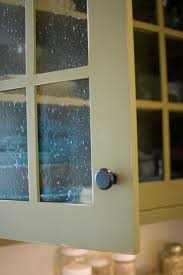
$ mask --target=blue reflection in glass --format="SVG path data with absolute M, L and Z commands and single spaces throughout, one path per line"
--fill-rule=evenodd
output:
M 28 171 L 27 148 L 27 129 L 26 110 L 25 95 L 25 91 L 21 89 L 18 93 L 17 90 L 0 93 L 0 200 L 28 200 Z M 23 95 L 23 102 L 18 101 Z M 15 101 L 14 95 L 17 96 Z M 1 101 L 1 96 L 3 98 Z M 13 95 L 10 94 L 13 92 Z
M 90 189 L 92 183 L 91 176 L 91 159 L 90 136 L 90 119 L 89 96 L 88 80 L 81 80 L 77 81 L 72 82 L 67 82 L 56 84 L 46 85 L 39 87 L 40 102 L 38 105 L 39 129 L 39 148 L 40 170 L 41 196 L 41 201 L 49 201 L 75 203 L 80 203 L 80 194 L 84 188 Z M 49 101 L 53 103 L 49 104 L 48 105 Z

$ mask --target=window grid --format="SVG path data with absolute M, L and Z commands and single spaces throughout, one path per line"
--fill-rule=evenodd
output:
M 170 138 L 169 119 L 169 115 L 170 111 L 179 112 L 183 112 L 183 103 L 170 103 L 168 99 L 168 84 L 167 67 L 166 44 L 166 37 L 169 37 L 173 39 L 178 39 L 183 40 L 183 32 L 171 29 L 164 26 L 164 12 L 162 2 L 163 1 L 157 0 L 157 14 L 158 16 L 157 25 L 156 25 L 135 20 L 133 20 L 133 30 L 150 33 L 157 33 L 159 38 L 159 51 L 160 69 L 161 91 L 161 99 L 158 101 L 146 100 L 142 100 L 136 99 L 136 109 L 139 110 L 145 109 L 146 110 L 160 110 L 162 111 L 163 143 L 163 152 L 164 174 L 164 179 L 160 181 L 155 182 L 161 184 L 168 183 L 173 183 L 182 181 L 182 179 L 174 180 L 171 179 L 171 165 L 170 158 L 171 160 L 170 149 Z M 152 184 L 153 182 L 147 182 Z
M 33 203 L 40 202 L 39 168 L 38 145 L 38 135 L 37 112 L 37 102 L 36 98 L 38 85 L 48 84 L 65 81 L 82 79 L 89 78 L 89 66 L 90 65 L 71 69 L 67 69 L 59 71 L 54 71 L 46 73 L 36 74 L 36 31 L 35 0 L 25 0 L 25 26 L 26 48 L 26 76 L 16 77 L 12 79 L 5 80 L 1 80 L 0 91 L 5 91 L 13 89 L 22 88 L 26 88 L 26 95 L 27 117 L 27 134 L 28 156 L 28 171 L 29 193 L 29 201 L 26 203 Z

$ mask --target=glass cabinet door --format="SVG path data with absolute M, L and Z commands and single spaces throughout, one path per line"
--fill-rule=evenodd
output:
M 182 30 L 183 22 L 183 5 L 182 1 L 142 1 L 147 3 L 141 6 L 138 5 L 141 1 L 131 0 L 133 7 L 133 24 L 132 29 L 134 41 L 134 52 L 136 95 L 137 131 L 138 175 L 140 186 L 140 203 L 141 213 L 155 210 L 158 217 L 161 208 L 170 207 L 183 206 L 183 200 L 181 195 L 183 191 L 183 175 L 182 171 L 183 163 L 183 157 L 182 128 L 181 128 L 183 109 L 183 82 L 182 78 L 183 72 L 183 55 L 182 51 L 183 47 L 183 34 Z
M 6 14 L 0 25 L 0 40 L 10 47 L 4 53 L 16 47 L 16 53 L 10 61 L 0 54 L 0 64 L 8 68 L 1 72 L 0 90 L 1 118 L 0 124 L 2 137 L 0 155 L 0 214 L 1 218 L 0 231 L 0 238 L 72 245 L 76 247 L 98 250 L 117 251 L 135 253 L 138 249 L 138 196 L 135 177 L 133 173 L 131 119 L 132 108 L 129 80 L 127 42 L 126 5 L 125 1 L 117 0 L 114 4 L 111 0 L 68 1 L 42 0 L 8 1 L 0 0 L 0 14 Z

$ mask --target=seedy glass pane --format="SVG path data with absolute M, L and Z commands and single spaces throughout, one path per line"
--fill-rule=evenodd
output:
M 144 22 L 156 24 L 157 22 L 157 13 L 156 4 L 156 0 L 133 0 L 133 16 L 135 20 L 143 21 Z
M 26 96 L 25 89 L 19 89 L 2 92 L 0 92 L 0 200 L 28 200 L 28 172 L 27 149 L 27 131 L 26 108 Z
M 164 8 L 165 22 L 165 26 L 170 28 L 180 30 L 182 31 L 183 29 L 183 1 L 181 0 L 164 0 L 163 3 Z
M 183 126 L 182 128 L 183 120 L 183 113 L 175 113 L 171 112 L 170 115 L 170 121 L 169 119 L 170 127 L 170 133 L 171 153 L 171 177 L 172 179 L 183 178 Z
M 37 52 L 37 72 L 40 73 L 72 68 L 84 66 L 88 64 L 88 45 L 87 22 L 87 1 L 85 0 L 77 1 L 79 0 L 65 0 L 56 2 L 51 0 L 47 1 L 43 0 L 36 0 L 36 10 Z
M 161 111 L 147 111 L 139 110 L 137 114 L 138 138 L 138 150 L 139 172 L 139 178 L 140 182 L 151 181 L 155 181 L 163 179 L 163 159 L 162 136 L 162 116 Z
M 0 80 L 20 76 L 25 74 L 25 8 L 25 4 L 23 0 L 12 0 L 10 1 L 0 0 Z
M 183 44 L 182 40 L 178 40 L 168 39 L 166 40 L 167 58 L 168 78 L 168 83 L 169 101 L 174 102 L 183 102 Z
M 160 89 L 160 71 L 159 56 L 158 39 L 158 35 L 153 33 L 147 33 L 135 31 L 134 33 L 135 59 L 136 84 L 136 95 L 137 99 L 154 100 L 160 100 L 161 96 Z
M 89 95 L 89 85 L 88 80 L 78 80 L 39 86 L 37 98 L 38 104 L 39 132 L 39 151 L 40 169 L 41 201 L 73 203 L 92 203 L 92 197 L 91 160 L 90 135 L 90 118 Z

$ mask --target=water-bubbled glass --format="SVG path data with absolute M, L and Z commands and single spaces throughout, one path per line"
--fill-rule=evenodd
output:
M 25 0 L 12 0 L 10 1 L 0 0 L 0 80 L 2 80 L 14 77 L 20 77 L 25 74 Z
M 87 19 L 87 1 L 85 0 L 80 1 L 74 0 L 50 1 L 40 0 L 36 0 L 36 28 L 37 36 L 36 34 L 37 44 L 37 72 L 41 73 L 60 70 L 74 68 L 88 65 L 88 42 Z
M 87 79 L 83 80 L 69 81 L 39 86 L 37 95 L 39 130 L 39 150 L 40 172 L 40 185 L 41 201 L 75 203 L 92 203 L 92 197 L 91 160 L 90 135 L 90 117 L 89 94 L 89 84 Z
M 28 200 L 28 171 L 27 148 L 27 131 L 26 108 L 26 102 L 25 89 L 19 89 L 15 90 L 0 92 L 0 200 L 22 200 L 24 201 Z

